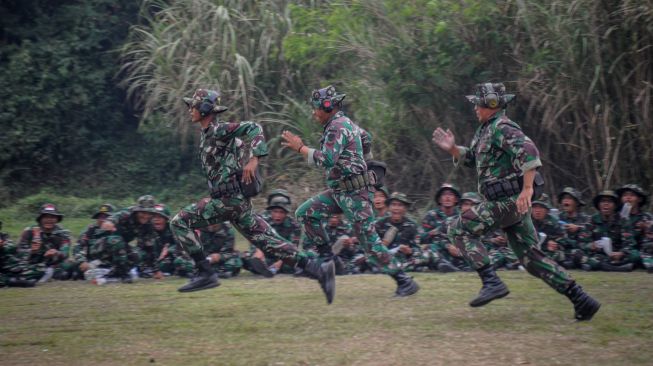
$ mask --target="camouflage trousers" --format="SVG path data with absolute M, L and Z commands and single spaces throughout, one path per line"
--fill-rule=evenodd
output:
M 202 258 L 209 253 L 204 253 L 203 246 L 195 230 L 207 226 L 228 221 L 249 241 L 268 255 L 272 255 L 284 259 L 297 261 L 306 257 L 305 253 L 298 251 L 297 247 L 280 237 L 263 218 L 253 212 L 250 199 L 244 197 L 240 194 L 229 197 L 215 198 L 207 197 L 182 209 L 170 222 L 170 226 L 176 238 L 190 257 L 196 260 Z
M 331 250 L 330 245 L 331 241 L 325 227 L 330 214 L 343 213 L 346 219 L 352 223 L 354 232 L 366 254 L 368 265 L 379 267 L 385 273 L 392 275 L 400 271 L 397 261 L 388 251 L 387 247 L 383 245 L 374 227 L 374 215 L 371 204 L 371 194 L 368 189 L 362 189 L 349 192 L 336 191 L 328 189 L 304 202 L 296 211 L 296 217 L 305 230 L 305 240 L 310 241 L 308 247 L 314 246 L 318 254 L 330 256 Z
M 442 262 L 447 262 L 454 266 L 460 270 L 469 270 L 469 266 L 466 261 L 464 257 L 456 257 L 452 255 L 446 247 L 445 243 L 437 242 L 435 243 L 428 244 L 424 246 L 422 257 L 423 256 L 426 260 L 426 262 L 429 268 L 433 269 L 437 269 L 437 265 Z
M 136 249 L 127 244 L 121 236 L 117 234 L 110 234 L 96 241 L 91 247 L 88 259 L 89 261 L 96 260 L 100 261 L 99 267 L 114 268 L 120 274 L 125 274 L 140 262 L 140 257 Z
M 485 247 L 480 243 L 480 236 L 498 228 L 503 229 L 506 234 L 509 246 L 529 273 L 539 278 L 560 293 L 564 293 L 574 282 L 570 275 L 561 268 L 556 262 L 549 258 L 537 247 L 538 237 L 531 219 L 530 211 L 525 214 L 519 214 L 517 210 L 516 201 L 517 196 L 496 201 L 484 201 L 459 214 L 450 224 L 448 231 L 449 238 L 463 253 L 470 265 L 477 270 L 490 264 L 490 259 Z

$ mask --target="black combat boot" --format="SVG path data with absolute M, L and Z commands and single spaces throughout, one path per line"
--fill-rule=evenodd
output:
M 35 286 L 37 282 L 36 280 L 29 280 L 19 279 L 14 277 L 10 277 L 7 281 L 7 286 L 12 287 L 21 287 L 25 288 L 30 287 L 35 287 Z
M 502 298 L 508 295 L 509 291 L 507 287 L 496 274 L 494 268 L 490 265 L 489 265 L 477 270 L 483 285 L 477 297 L 470 301 L 469 305 L 472 307 L 480 307 L 496 299 Z
M 599 309 L 601 305 L 600 303 L 584 292 L 581 286 L 574 283 L 566 290 L 565 294 L 571 301 L 574 305 L 575 313 L 575 319 L 578 321 L 589 321 Z
M 335 295 L 335 264 L 333 259 L 329 259 L 320 264 L 316 259 L 304 259 L 298 262 L 298 267 L 303 268 L 303 272 L 311 278 L 317 279 L 326 297 L 327 303 L 331 304 Z
M 185 285 L 178 289 L 179 292 L 189 292 L 203 290 L 213 288 L 219 286 L 218 275 L 213 269 L 210 264 L 208 260 L 204 259 L 200 260 L 196 260 L 197 274 L 193 277 L 189 283 Z
M 419 286 L 411 277 L 407 275 L 402 271 L 390 276 L 397 282 L 397 288 L 395 292 L 395 297 L 406 297 L 414 294 L 419 291 Z
M 621 265 L 615 265 L 603 262 L 600 266 L 601 270 L 613 272 L 630 272 L 632 271 L 634 267 L 632 263 L 625 264 Z

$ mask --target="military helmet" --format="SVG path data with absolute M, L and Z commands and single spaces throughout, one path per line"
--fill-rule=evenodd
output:
M 153 196 L 151 195 L 144 195 L 140 197 L 139 197 L 137 201 L 137 205 L 132 207 L 131 210 L 133 212 L 145 212 L 156 213 L 155 209 L 154 208 L 155 204 L 155 200 Z
M 319 89 L 313 91 L 311 97 L 311 103 L 314 108 L 319 108 L 323 110 L 328 113 L 332 111 L 334 107 L 340 105 L 346 96 L 346 94 L 341 94 L 337 93 L 335 87 L 329 84 L 329 86 Z
M 287 212 L 287 213 L 291 211 L 290 210 L 291 206 L 290 199 L 285 196 L 279 195 L 277 195 L 272 197 L 272 198 L 268 200 L 268 205 L 265 210 L 270 210 L 274 208 L 280 208 Z
M 96 220 L 99 216 L 103 214 L 108 216 L 109 215 L 113 212 L 115 211 L 115 207 L 108 203 L 104 203 L 106 204 L 103 204 L 99 207 L 97 212 L 91 217 Z
M 166 205 L 158 203 L 160 204 L 154 204 L 154 213 L 163 217 L 169 220 L 171 215 L 170 211 L 166 206 Z
M 644 207 L 647 203 L 649 194 L 645 191 L 644 190 L 643 188 L 636 184 L 627 184 L 617 189 L 615 193 L 616 193 L 620 199 L 624 192 L 629 191 L 631 191 L 638 195 L 642 200 L 640 204 L 640 207 Z
M 44 215 L 51 215 L 56 216 L 58 220 L 57 222 L 59 222 L 63 220 L 64 215 L 60 213 L 55 205 L 50 203 L 47 203 L 42 205 L 40 209 L 39 214 L 36 219 L 37 222 L 40 222 L 41 217 Z
M 197 89 L 191 98 L 184 97 L 183 100 L 189 108 L 197 108 L 203 118 L 211 113 L 221 113 L 229 109 L 225 106 L 220 105 L 221 99 L 221 95 L 219 91 L 206 89 Z
M 585 203 L 582 199 L 582 194 L 576 189 L 572 187 L 566 187 L 558 194 L 557 199 L 558 197 L 558 203 L 562 203 L 561 202 L 565 195 L 568 195 L 575 199 L 579 206 L 583 206 L 586 204 Z
M 384 185 L 377 188 L 376 187 L 376 191 L 381 191 L 385 195 L 386 199 L 390 197 L 390 193 L 387 187 L 387 186 Z
M 470 102 L 481 107 L 494 109 L 497 108 L 506 108 L 507 104 L 515 98 L 515 94 L 506 94 L 506 89 L 504 83 L 493 83 L 487 82 L 485 83 L 477 84 L 475 87 L 476 90 L 475 95 L 467 95 L 466 98 Z
M 602 191 L 597 195 L 593 198 L 593 204 L 596 209 L 599 210 L 599 203 L 602 197 L 607 197 L 611 199 L 612 199 L 615 204 L 615 211 L 619 205 L 619 197 L 614 191 L 610 190 L 605 190 L 603 191 Z
M 461 200 L 461 202 L 466 200 L 471 202 L 475 204 L 477 204 L 481 202 L 481 198 L 478 193 L 474 192 L 465 192 L 461 197 L 460 202 Z
M 439 200 L 441 195 L 442 195 L 445 190 L 449 190 L 455 194 L 458 200 L 462 199 L 461 198 L 461 195 L 459 190 L 455 185 L 448 183 L 443 183 L 440 187 L 436 192 L 435 197 L 435 202 L 439 204 Z
M 406 194 L 398 192 L 393 192 L 390 196 L 390 197 L 386 199 L 386 205 L 388 206 L 390 205 L 392 201 L 398 201 L 408 206 L 412 205 L 413 201 L 409 200 Z
M 288 191 L 284 189 L 275 189 L 271 191 L 270 192 L 267 197 L 267 202 L 269 206 L 271 202 L 274 197 L 278 197 L 279 196 L 287 198 L 288 204 L 291 204 L 291 197 Z

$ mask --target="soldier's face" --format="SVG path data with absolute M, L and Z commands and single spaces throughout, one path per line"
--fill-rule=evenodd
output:
M 158 215 L 154 215 L 151 220 L 153 226 L 155 230 L 159 231 L 163 231 L 166 228 L 167 224 L 167 220 L 165 217 Z
M 449 190 L 444 190 L 441 194 L 439 198 L 439 204 L 444 207 L 453 207 L 457 205 L 457 197 L 454 193 Z
M 146 212 L 140 212 L 140 211 L 136 213 L 136 218 L 138 223 L 142 225 L 146 224 L 150 221 L 152 217 L 152 213 Z
M 338 215 L 331 215 L 328 220 L 328 225 L 331 227 L 335 227 L 339 225 L 340 221 L 340 216 Z
M 561 204 L 564 211 L 569 212 L 575 212 L 577 208 L 577 204 L 576 200 L 569 195 L 564 195 L 561 201 Z
M 624 203 L 630 203 L 632 207 L 640 206 L 639 205 L 642 199 L 635 193 L 631 191 L 627 190 L 622 193 L 621 198 L 621 202 Z
M 607 197 L 605 197 L 600 199 L 599 204 L 599 211 L 604 215 L 610 215 L 615 212 L 614 211 L 616 206 L 613 200 Z
M 406 205 L 404 203 L 394 200 L 390 203 L 389 208 L 392 220 L 399 220 L 403 218 L 406 213 L 407 209 Z
M 198 109 L 193 107 L 189 108 L 189 111 L 192 123 L 193 122 L 199 122 L 202 118 L 202 117 Z
M 328 120 L 331 114 L 326 112 L 320 108 L 313 108 L 312 118 L 321 124 L 325 124 Z
M 108 217 L 108 215 L 106 214 L 99 214 L 96 219 L 96 221 L 97 225 L 101 225 L 103 221 L 107 219 Z
M 473 202 L 468 200 L 465 200 L 461 202 L 460 207 L 461 211 L 463 211 L 463 212 L 469 209 L 473 206 Z
M 42 215 L 39 222 L 41 227 L 45 230 L 52 230 L 58 221 L 58 217 L 54 215 L 44 214 L 46 215 Z
M 540 205 L 537 205 L 537 204 L 532 206 L 532 212 L 531 214 L 533 219 L 538 220 L 544 220 L 548 212 L 548 209 Z
M 384 193 L 385 192 L 380 191 L 376 191 L 375 193 L 374 191 L 373 204 L 375 209 L 381 209 L 385 207 L 386 207 L 385 202 L 387 198 Z
M 273 221 L 277 224 L 281 224 L 285 219 L 287 215 L 286 211 L 280 208 L 272 208 L 270 213 L 272 221 Z
M 484 122 L 488 120 L 491 117 L 499 110 L 497 109 L 493 109 L 481 107 L 477 105 L 476 104 L 474 108 L 476 116 L 479 122 Z

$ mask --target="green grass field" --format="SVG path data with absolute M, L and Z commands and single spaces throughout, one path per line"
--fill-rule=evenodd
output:
M 482 308 L 471 309 L 466 302 L 476 294 L 480 284 L 474 273 L 439 274 L 423 273 L 415 275 L 423 290 L 411 298 L 393 299 L 394 284 L 388 277 L 379 275 L 337 277 L 337 295 L 333 304 L 327 306 L 317 283 L 308 279 L 280 276 L 270 279 L 254 277 L 246 273 L 234 279 L 224 280 L 220 288 L 187 294 L 178 293 L 175 289 L 184 283 L 184 279 L 141 280 L 136 283 L 96 286 L 82 282 L 53 282 L 31 289 L 0 289 L 0 365 L 233 365 L 464 365 L 468 364 L 487 365 L 650 365 L 653 358 L 653 276 L 644 272 L 624 274 L 574 272 L 580 283 L 604 305 L 592 322 L 574 323 L 572 305 L 540 281 L 523 272 L 499 272 L 513 293 Z

